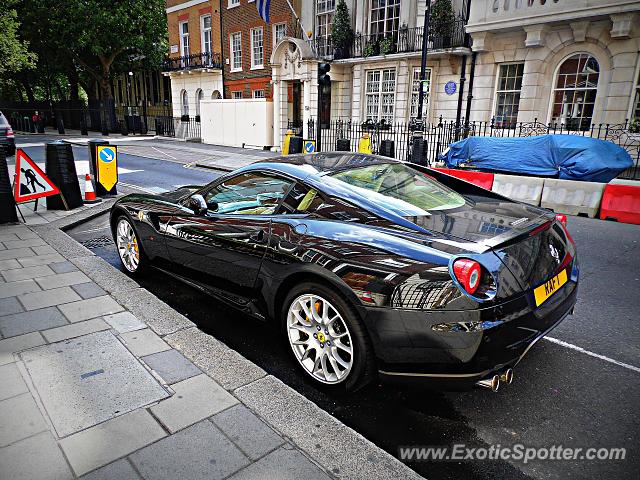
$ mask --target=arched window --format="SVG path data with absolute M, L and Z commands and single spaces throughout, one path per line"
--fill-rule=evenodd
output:
M 200 116 L 201 108 L 200 103 L 202 99 L 203 101 L 204 95 L 204 93 L 202 89 L 198 89 L 197 91 L 196 89 L 196 116 Z
M 214 90 L 212 93 L 211 98 L 215 100 L 216 99 L 220 99 L 222 98 L 221 94 L 218 90 Z
M 189 115 L 189 111 L 188 94 L 186 90 L 183 90 L 181 94 L 181 113 L 184 117 Z
M 557 72 L 554 91 L 551 118 L 551 122 L 565 125 L 568 130 L 588 130 L 591 126 L 596 98 L 599 75 L 599 65 L 596 59 L 588 53 L 577 53 L 564 60 Z

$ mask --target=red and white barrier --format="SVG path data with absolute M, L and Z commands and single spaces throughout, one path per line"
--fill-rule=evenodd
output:
M 434 168 L 437 170 L 463 180 L 469 182 L 491 191 L 494 181 L 494 174 L 490 173 L 470 171 L 465 170 L 442 168 Z
M 640 224 L 640 182 L 636 181 L 622 180 L 614 180 L 606 185 L 601 203 L 600 219 L 613 219 L 623 223 Z

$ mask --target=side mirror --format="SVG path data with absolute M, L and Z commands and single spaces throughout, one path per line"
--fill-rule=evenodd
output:
M 202 215 L 206 213 L 208 209 L 207 204 L 203 196 L 199 194 L 196 194 L 191 196 L 188 200 L 187 205 L 196 215 Z

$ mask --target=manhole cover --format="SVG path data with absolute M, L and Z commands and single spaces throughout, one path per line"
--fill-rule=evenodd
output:
M 98 237 L 79 242 L 89 249 L 104 247 L 110 246 L 114 243 L 112 237 L 105 235 Z
M 41 400 L 59 437 L 61 438 L 167 397 L 168 393 L 110 331 L 93 334 L 24 351 L 20 355 L 33 381 L 33 385 Z

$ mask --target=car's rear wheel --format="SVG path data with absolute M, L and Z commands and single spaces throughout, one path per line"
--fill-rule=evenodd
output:
M 143 270 L 146 265 L 146 261 L 138 237 L 130 220 L 126 216 L 121 216 L 116 220 L 115 235 L 116 245 L 121 262 L 126 271 L 131 274 L 138 274 Z
M 373 355 L 366 332 L 353 308 L 338 294 L 323 285 L 314 283 L 304 283 L 291 290 L 284 303 L 283 314 L 285 334 L 294 356 L 303 371 L 317 383 L 325 388 L 347 392 L 351 392 L 363 387 L 371 380 L 374 369 Z

